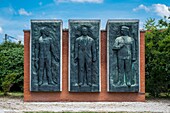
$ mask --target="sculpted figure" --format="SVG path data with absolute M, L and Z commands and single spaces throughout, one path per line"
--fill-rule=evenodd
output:
M 85 84 L 90 85 L 88 86 L 92 86 L 92 63 L 96 61 L 96 50 L 95 43 L 94 39 L 88 36 L 88 28 L 86 26 L 82 26 L 81 31 L 81 36 L 76 39 L 75 44 L 75 54 L 74 58 L 75 62 L 78 62 L 78 85 L 80 86 Z M 86 83 L 85 82 L 86 80 Z
M 53 85 L 56 83 L 57 85 L 57 83 L 54 78 L 53 80 L 52 71 L 52 66 L 51 68 L 52 63 L 51 61 L 53 56 L 57 62 L 58 60 L 59 62 L 59 58 L 54 50 L 52 38 L 49 35 L 49 30 L 45 27 L 40 30 L 40 36 L 37 40 L 36 43 L 37 41 L 35 49 L 35 59 L 37 63 L 35 64 L 37 64 L 36 68 L 37 66 L 38 78 L 38 85 L 42 85 L 43 83 L 43 77 L 46 75 L 48 83 L 48 84 Z
M 118 77 L 119 75 L 118 84 L 116 84 L 120 86 L 127 85 L 129 87 L 130 87 L 132 83 L 131 84 L 132 73 L 133 75 L 132 70 L 132 63 L 136 60 L 135 53 L 135 42 L 133 38 L 131 37 L 129 37 L 129 27 L 125 26 L 122 26 L 121 29 L 121 36 L 116 38 L 115 41 L 115 42 L 113 46 L 113 50 L 116 51 L 117 51 L 118 70 Z M 125 77 L 125 81 L 124 79 Z

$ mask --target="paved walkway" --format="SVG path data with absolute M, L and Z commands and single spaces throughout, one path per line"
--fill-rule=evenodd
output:
M 157 99 L 155 100 L 148 100 L 145 102 L 23 102 L 23 99 L 21 98 L 14 98 L 0 97 L 0 113 L 4 113 L 2 112 L 9 113 L 19 113 L 31 111 L 32 112 L 48 111 L 55 112 L 136 112 L 154 112 L 158 113 L 161 112 L 170 113 L 170 100 Z

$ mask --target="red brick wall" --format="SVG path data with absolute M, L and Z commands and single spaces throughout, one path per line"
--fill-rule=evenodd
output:
M 46 101 L 50 102 L 55 101 L 80 101 L 84 102 L 89 101 L 98 101 L 96 102 L 103 101 L 121 101 L 119 102 L 126 101 L 138 101 L 142 102 L 145 101 L 145 43 L 144 32 L 140 32 L 140 76 L 140 92 L 138 93 L 113 93 L 107 92 L 107 43 L 107 35 L 106 31 L 101 31 L 101 80 L 101 92 L 95 93 L 72 93 L 68 91 L 68 30 L 63 30 L 62 47 L 63 45 L 62 56 L 62 91 L 60 92 L 30 92 L 30 33 L 29 29 L 27 32 L 25 29 L 24 34 L 24 100 L 25 102 L 34 101 Z

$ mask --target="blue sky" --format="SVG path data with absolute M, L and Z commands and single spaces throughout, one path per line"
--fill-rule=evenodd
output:
M 106 24 L 108 19 L 139 19 L 140 21 L 140 29 L 142 29 L 146 19 L 151 17 L 157 19 L 170 15 L 170 11 L 169 13 L 168 9 L 170 6 L 170 0 L 0 0 L 0 42 L 2 42 L 5 34 L 8 34 L 14 37 L 15 37 L 19 40 L 23 41 L 23 29 L 30 29 L 30 20 L 33 19 L 62 19 L 63 21 L 63 28 L 68 28 L 68 20 L 71 19 L 101 19 L 101 29 L 105 29 Z

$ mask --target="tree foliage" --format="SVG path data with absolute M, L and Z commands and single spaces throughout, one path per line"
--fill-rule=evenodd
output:
M 14 90 L 15 92 L 18 88 L 20 92 L 21 91 L 23 90 L 23 52 L 24 50 L 23 45 L 15 43 L 9 42 L 5 42 L 1 44 L 0 45 L 0 90 L 2 90 L 5 94 L 9 91 Z M 13 87 L 14 86 L 16 87 Z
M 145 35 L 146 47 L 146 91 L 150 93 L 151 96 L 157 97 L 162 93 L 167 93 L 167 95 L 169 94 L 170 90 L 170 24 L 169 20 L 165 17 L 164 19 L 160 19 L 157 23 L 155 20 L 156 19 L 151 19 L 151 18 L 146 21 L 145 27 L 147 31 Z

